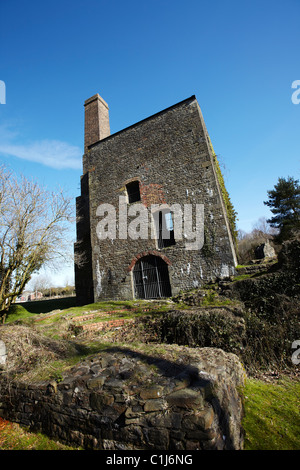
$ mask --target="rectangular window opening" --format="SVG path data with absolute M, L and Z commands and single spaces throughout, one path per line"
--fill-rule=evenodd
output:
M 160 211 L 159 213 L 158 222 L 158 248 L 163 248 L 175 245 L 174 230 L 172 216 L 171 212 L 164 212 Z
M 127 184 L 126 187 L 128 198 L 128 203 L 130 203 L 137 202 L 141 200 L 140 193 L 140 188 L 139 181 L 134 181 L 132 182 Z

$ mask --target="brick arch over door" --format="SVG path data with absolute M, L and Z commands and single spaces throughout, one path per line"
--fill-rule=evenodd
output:
M 168 265 L 172 265 L 172 263 L 167 256 L 155 250 L 150 250 L 138 254 L 133 258 L 129 266 L 128 267 L 127 271 L 132 271 L 132 270 L 137 262 L 137 261 L 143 257 L 151 255 L 159 257 Z
M 136 262 L 132 270 L 134 286 L 134 294 L 135 298 L 148 299 L 164 298 L 172 296 L 168 268 L 168 263 L 164 260 L 162 256 L 157 256 L 153 254 L 148 254 L 139 258 Z

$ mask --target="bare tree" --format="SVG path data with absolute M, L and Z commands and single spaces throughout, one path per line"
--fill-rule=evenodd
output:
M 248 233 L 242 230 L 238 230 L 238 258 L 240 264 L 246 264 L 255 258 L 255 248 L 268 240 L 272 240 L 278 231 L 269 225 L 265 217 L 260 217 L 253 225 L 252 231 Z
M 35 182 L 30 181 L 23 176 L 18 177 L 4 167 L 0 167 L 0 316 L 4 322 L 11 303 L 20 295 L 31 278 L 32 274 L 55 258 L 65 256 L 67 243 L 66 237 L 68 233 L 69 223 L 72 219 L 72 210 L 70 198 L 66 198 L 62 190 L 55 193 L 49 191 Z
M 257 222 L 253 225 L 253 229 L 252 231 L 253 237 L 258 236 L 256 237 L 260 236 L 265 239 L 271 239 L 278 233 L 278 229 L 275 228 L 270 225 L 267 220 L 266 217 L 260 217 Z
M 30 282 L 27 287 L 30 291 L 31 290 L 35 292 L 41 292 L 43 293 L 51 287 L 51 282 L 50 277 L 46 274 L 40 274 L 38 273 L 37 275 L 32 277 Z

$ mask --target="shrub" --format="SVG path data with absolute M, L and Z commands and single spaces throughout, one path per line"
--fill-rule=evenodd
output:
M 192 311 L 170 311 L 165 314 L 155 322 L 156 333 L 160 341 L 168 343 L 175 343 L 181 345 L 186 345 L 192 347 L 213 347 L 220 348 L 228 352 L 240 353 L 242 346 L 242 341 L 245 334 L 245 323 L 242 318 L 234 315 L 229 308 L 216 308 L 202 309 L 200 308 Z

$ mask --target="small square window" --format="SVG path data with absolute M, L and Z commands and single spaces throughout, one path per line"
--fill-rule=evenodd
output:
M 140 190 L 139 181 L 134 181 L 132 182 L 127 184 L 126 187 L 127 192 L 128 196 L 128 202 L 131 203 L 136 202 L 141 200 L 140 194 Z

